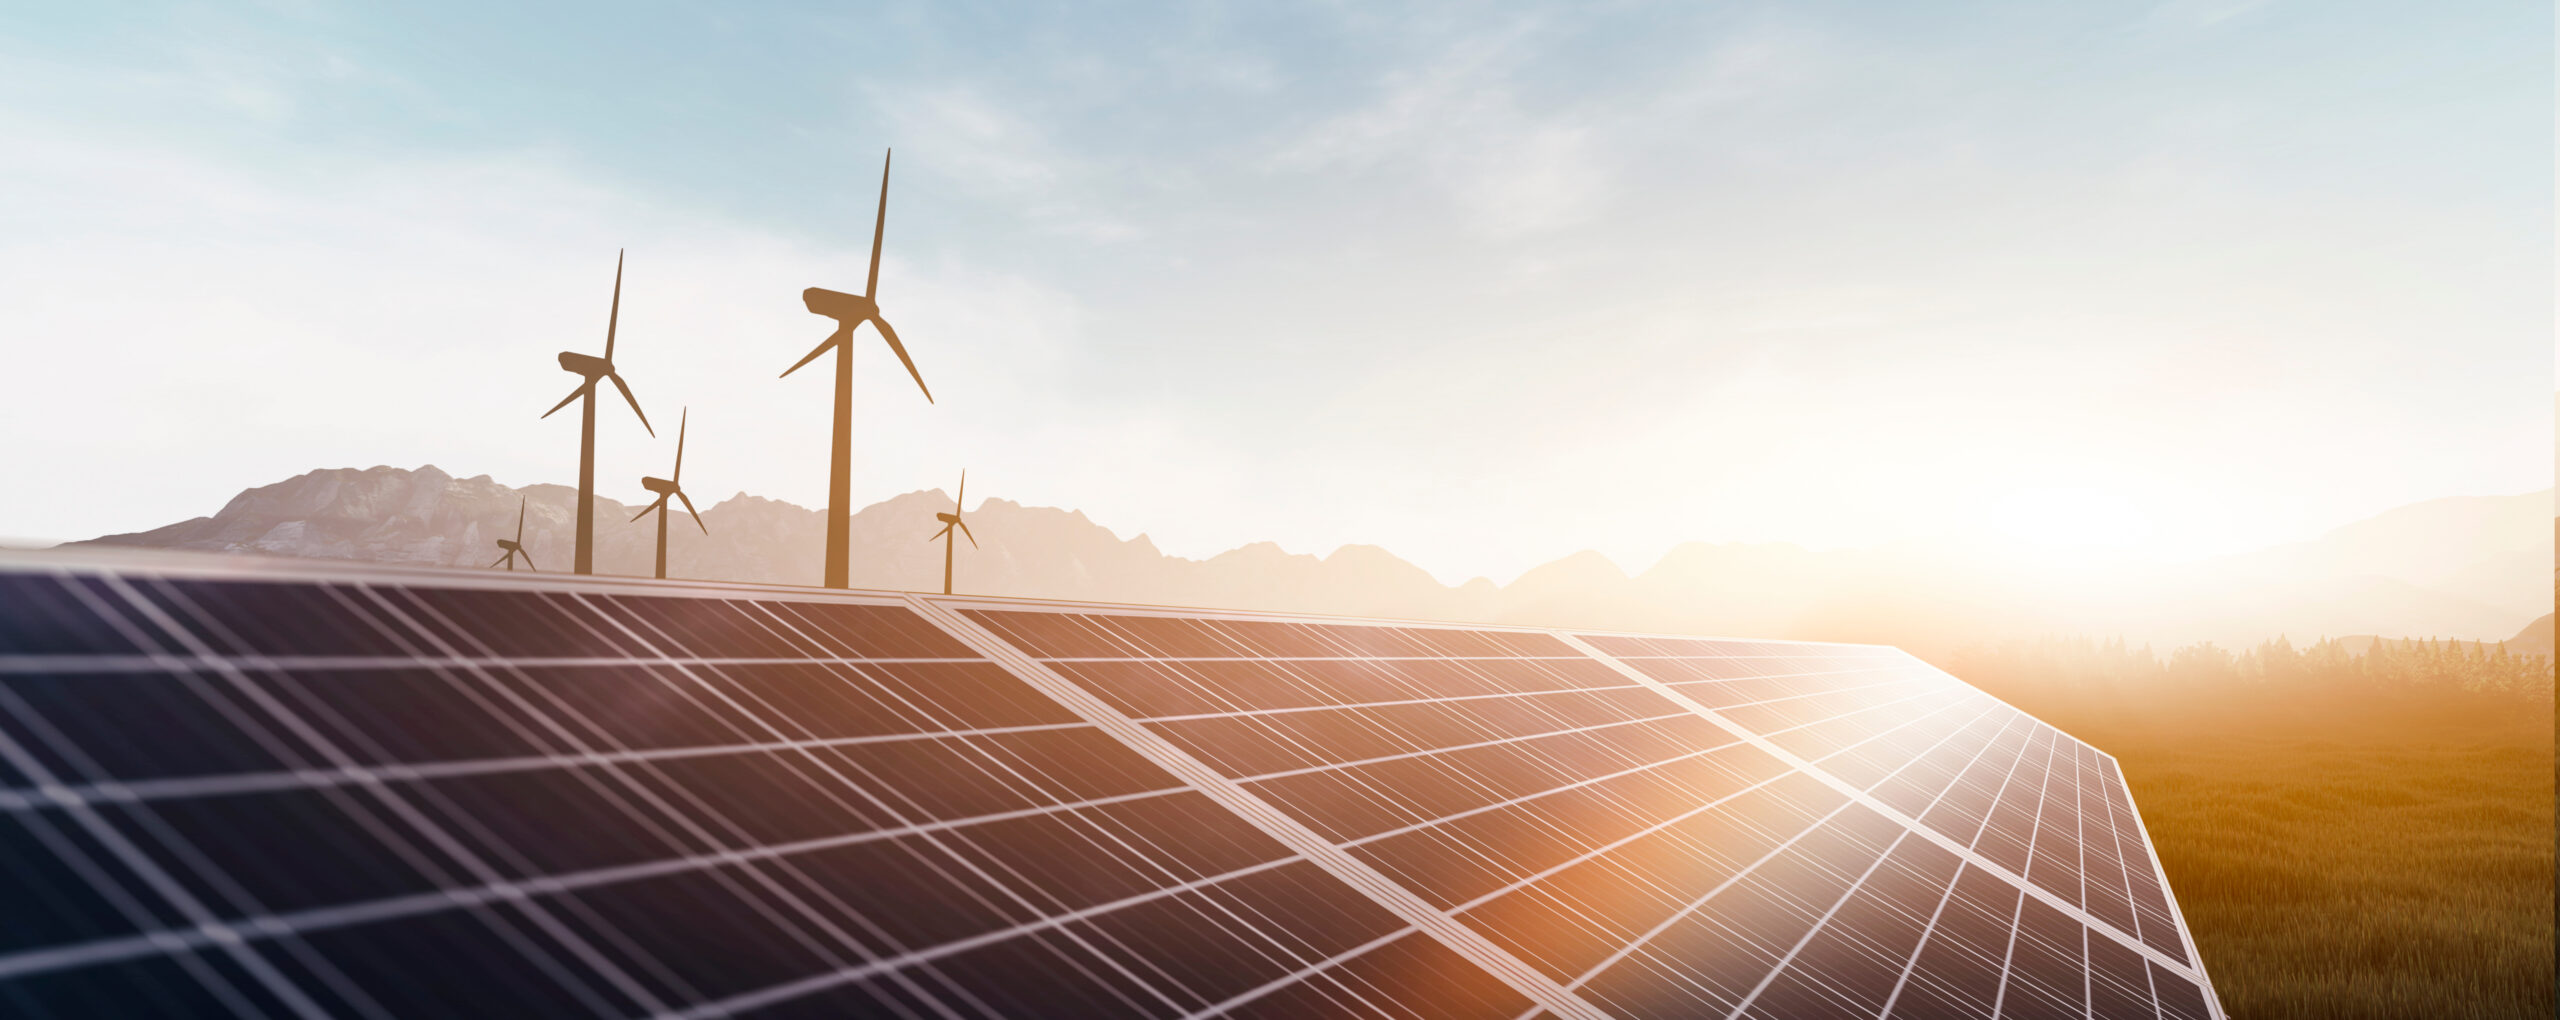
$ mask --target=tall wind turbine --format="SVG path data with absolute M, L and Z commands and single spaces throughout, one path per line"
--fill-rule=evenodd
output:
M 680 486 L 681 468 L 689 408 L 680 415 L 679 440 L 672 477 L 667 479 L 645 476 L 640 481 L 645 489 L 658 494 L 658 499 L 632 518 L 633 523 L 655 511 L 659 513 L 656 541 L 656 577 L 662 579 L 667 576 L 668 499 L 672 497 L 681 501 L 703 532 L 707 535 L 707 527 Z
M 582 440 L 575 528 L 574 574 L 592 574 L 595 449 L 595 392 L 599 379 L 610 379 L 630 405 L 651 437 L 655 436 L 631 391 L 615 369 L 612 361 L 618 318 L 619 293 L 622 281 L 623 255 L 619 251 L 605 353 L 601 358 L 570 352 L 561 352 L 557 358 L 562 369 L 583 376 L 581 385 L 541 417 L 547 418 L 572 401 L 582 398 Z
M 889 159 L 884 153 L 883 177 L 865 295 L 853 295 L 815 287 L 804 290 L 804 304 L 809 312 L 836 319 L 838 326 L 828 338 L 782 374 L 785 378 L 832 348 L 837 350 L 830 477 L 828 495 L 824 585 L 833 588 L 847 588 L 849 572 L 852 332 L 865 321 L 873 324 L 930 401 L 932 396 L 894 330 L 878 311 L 877 284 L 885 222 Z
M 936 519 L 944 524 L 943 529 L 928 540 L 943 539 L 946 544 L 944 595 L 953 594 L 954 550 L 959 536 L 967 537 L 974 549 L 979 547 L 963 518 L 965 491 L 965 469 L 962 474 L 953 512 L 936 514 Z M 953 534 L 955 528 L 960 532 L 958 537 Z
M 496 539 L 496 545 L 505 553 L 500 559 L 492 562 L 490 566 L 493 569 L 503 564 L 511 573 L 514 569 L 514 562 L 519 556 L 523 558 L 529 570 L 538 570 L 529 552 L 523 548 L 522 542 L 525 517 L 526 499 L 520 496 L 520 507 L 519 522 L 514 539 Z

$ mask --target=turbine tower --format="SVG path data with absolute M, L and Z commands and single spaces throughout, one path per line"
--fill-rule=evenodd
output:
M 785 378 L 832 348 L 837 351 L 828 501 L 824 585 L 831 588 L 847 588 L 849 576 L 852 338 L 854 330 L 866 321 L 874 325 L 931 403 L 931 394 L 893 328 L 881 317 L 877 303 L 877 284 L 885 222 L 889 159 L 884 153 L 883 177 L 865 294 L 853 295 L 815 287 L 804 290 L 804 304 L 808 311 L 835 319 L 838 327 L 828 338 L 782 374 Z
M 490 567 L 494 569 L 502 564 L 512 573 L 515 561 L 520 555 L 524 560 L 528 569 L 538 571 L 530 554 L 522 545 L 523 531 L 525 519 L 526 497 L 520 497 L 519 523 L 514 539 L 496 539 L 496 545 L 505 553 L 499 560 L 493 561 Z
M 659 513 L 656 540 L 656 577 L 662 579 L 667 576 L 668 499 L 672 497 L 681 501 L 697 524 L 707 536 L 707 527 L 680 486 L 682 457 L 689 409 L 680 414 L 679 440 L 672 477 L 666 479 L 644 476 L 640 482 L 646 490 L 658 494 L 658 499 L 632 518 L 633 523 L 655 511 Z
M 953 534 L 955 528 L 972 543 L 973 550 L 979 547 L 963 518 L 965 491 L 965 469 L 962 474 L 953 512 L 936 514 L 936 519 L 944 524 L 943 529 L 928 540 L 941 539 L 946 543 L 944 595 L 953 594 L 954 551 L 958 537 Z
M 631 391 L 615 369 L 612 361 L 618 317 L 619 294 L 622 280 L 622 252 L 618 252 L 615 282 L 605 352 L 602 358 L 570 352 L 561 352 L 557 358 L 562 369 L 583 376 L 581 385 L 541 417 L 547 418 L 573 400 L 582 398 L 582 441 L 575 528 L 574 574 L 592 574 L 595 449 L 595 390 L 599 379 L 610 379 L 625 398 L 651 436 L 655 436 Z

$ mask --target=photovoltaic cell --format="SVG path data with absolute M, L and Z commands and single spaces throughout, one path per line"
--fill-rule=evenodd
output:
M 1605 636 L 732 586 L 471 573 L 33 558 L 0 561 L 0 1007 L 7 1015 L 491 1016 L 1530 1016 L 2214 1016 L 2113 760 L 1889 648 Z

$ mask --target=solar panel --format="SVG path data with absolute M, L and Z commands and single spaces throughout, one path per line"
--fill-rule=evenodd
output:
M 1887 648 L 1659 639 L 781 588 L 198 559 L 28 556 L 0 561 L 0 904 L 0 1014 L 35 1016 L 1387 1015 L 2219 1016 L 2111 759 Z

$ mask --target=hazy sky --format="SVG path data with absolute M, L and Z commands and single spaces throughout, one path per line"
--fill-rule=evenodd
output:
M 2178 557 L 2290 539 L 2425 497 L 2529 491 L 2553 484 L 2553 26 L 2548 2 L 1877 3 L 1452 5 L 830 5 L 433 3 L 412 12 L 279 0 L 258 5 L 11 5 L 0 24 L 0 535 L 78 538 L 210 514 L 237 490 L 322 466 L 425 465 L 517 484 L 575 479 L 575 417 L 535 418 L 575 384 L 554 353 L 600 349 L 616 248 L 630 248 L 619 362 L 657 424 L 692 406 L 689 489 L 823 502 L 828 394 L 823 371 L 774 379 L 828 330 L 798 305 L 803 286 L 860 290 L 882 147 L 897 146 L 881 300 L 941 402 L 928 407 L 868 330 L 859 348 L 856 493 L 865 502 L 971 475 L 971 493 L 1069 507 L 1186 556 L 1269 538 L 1296 552 L 1379 543 L 1454 582 L 1594 547 L 1639 570 L 1680 540 L 1784 540 L 1831 548 L 1908 540 Z M 631 501 L 672 452 L 613 406 L 602 409 L 602 492 Z

